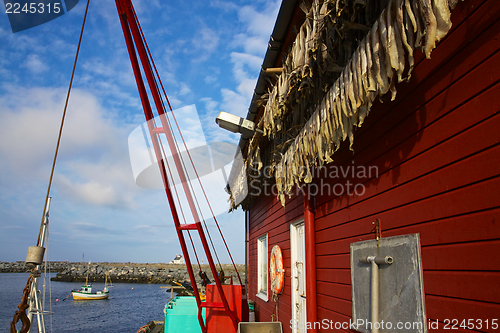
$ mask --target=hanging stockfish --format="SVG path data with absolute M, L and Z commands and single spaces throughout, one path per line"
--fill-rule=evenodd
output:
M 261 120 L 258 125 L 271 142 L 271 147 L 283 147 L 283 153 L 261 153 L 259 145 L 260 134 L 256 133 L 249 143 L 244 167 L 246 171 L 239 174 L 238 181 L 244 181 L 244 177 L 256 176 L 264 164 L 270 166 L 274 173 L 278 198 L 283 205 L 296 184 L 313 182 L 313 168 L 332 162 L 334 153 L 338 150 L 342 142 L 348 139 L 351 150 L 354 139 L 354 129 L 362 125 L 377 97 L 383 102 L 382 97 L 391 90 L 391 101 L 397 97 L 396 85 L 403 80 L 409 80 L 413 69 L 415 48 L 420 48 L 428 59 L 437 41 L 444 37 L 451 28 L 449 0 L 386 0 L 387 6 L 381 5 L 380 1 L 365 1 L 366 10 L 361 16 L 356 5 L 343 0 L 313 0 L 311 5 L 302 3 L 301 8 L 306 15 L 305 21 L 298 31 L 296 38 L 284 59 L 282 71 L 269 91 Z M 234 191 L 244 191 L 243 185 L 230 189 L 232 210 L 239 204 L 233 198 L 240 194 Z M 376 9 L 380 15 L 369 22 L 369 16 Z
M 407 80 L 413 67 L 414 35 L 419 26 L 408 0 L 391 0 L 369 33 L 360 44 L 345 67 L 341 75 L 326 94 L 317 108 L 298 135 L 298 142 L 319 142 L 316 144 L 306 145 L 306 154 L 300 158 L 297 154 L 301 152 L 294 145 L 287 150 L 278 166 L 280 172 L 276 173 L 278 196 L 283 205 L 286 194 L 290 195 L 293 187 L 301 181 L 308 183 L 312 181 L 312 177 L 306 177 L 302 179 L 295 174 L 297 169 L 304 169 L 307 175 L 312 175 L 312 168 L 332 161 L 331 156 L 340 147 L 340 142 L 348 138 L 352 149 L 354 128 L 361 126 L 375 98 L 380 98 L 391 89 L 391 101 L 396 97 L 396 83 L 402 82 L 406 61 L 409 65 Z M 420 32 L 425 38 L 424 51 L 428 59 L 435 43 L 445 36 L 451 27 L 450 12 L 447 2 L 440 0 L 418 0 L 420 7 L 418 14 L 425 23 L 424 30 Z M 306 161 L 301 165 L 289 168 L 291 161 L 302 161 Z M 329 147 L 322 142 L 335 143 Z

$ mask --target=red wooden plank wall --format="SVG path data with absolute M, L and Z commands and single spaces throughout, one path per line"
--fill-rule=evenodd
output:
M 452 16 L 453 30 L 439 43 L 430 60 L 425 60 L 419 52 L 411 82 L 398 85 L 397 99 L 391 103 L 388 98 L 374 106 L 364 125 L 355 134 L 354 154 L 345 147 L 336 153 L 334 162 L 328 166 L 328 173 L 350 167 L 376 167 L 379 174 L 362 178 L 329 177 L 314 181 L 323 192 L 316 197 L 316 247 L 318 319 L 347 323 L 352 316 L 349 255 L 350 243 L 373 238 L 373 221 L 378 218 L 382 221 L 382 235 L 386 237 L 420 232 L 427 318 L 433 322 L 431 331 L 445 331 L 444 320 L 473 320 L 476 331 L 492 331 L 491 319 L 500 319 L 500 182 L 500 52 L 500 2 L 496 0 L 468 0 L 459 3 Z M 257 282 L 257 238 L 268 232 L 270 250 L 275 243 L 282 247 L 286 272 L 285 289 L 278 303 L 278 319 L 283 322 L 284 332 L 290 332 L 291 309 L 290 278 L 290 224 L 303 217 L 303 198 L 299 195 L 288 200 L 285 209 L 271 196 L 260 196 L 250 211 L 249 293 L 256 302 L 256 316 L 259 321 L 270 321 L 277 308 L 274 301 L 265 302 L 255 297 Z M 352 184 L 363 183 L 363 195 L 333 195 L 327 186 L 347 187 L 348 182 Z M 485 323 L 487 319 L 491 322 L 487 330 Z M 479 328 L 480 319 L 484 327 Z M 459 327 L 456 332 L 465 331 Z
M 290 288 L 291 282 L 290 274 L 291 270 L 290 263 L 290 222 L 295 222 L 303 217 L 303 199 L 300 195 L 288 201 L 285 209 L 275 198 L 271 197 L 261 196 L 253 207 L 250 213 L 249 264 L 248 270 L 249 272 L 249 298 L 256 302 L 256 321 L 271 321 L 272 314 L 277 314 L 277 318 L 283 322 L 284 332 L 290 332 L 289 325 L 291 318 L 291 292 Z M 257 292 L 257 239 L 267 233 L 268 235 L 268 243 L 269 257 L 273 245 L 279 245 L 282 251 L 285 273 L 285 285 L 283 293 L 280 297 L 278 302 L 274 302 L 269 287 L 269 302 L 265 302 L 259 298 L 255 296 Z

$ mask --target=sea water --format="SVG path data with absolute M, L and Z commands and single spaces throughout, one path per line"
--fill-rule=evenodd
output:
M 49 300 L 49 279 L 45 279 L 46 291 L 45 309 L 54 313 L 45 317 L 46 332 L 79 332 L 136 333 L 140 327 L 152 320 L 164 320 L 163 309 L 170 297 L 170 293 L 157 284 L 141 284 L 119 283 L 110 288 L 110 296 L 108 300 L 74 301 L 71 296 L 67 297 L 73 289 L 79 289 L 82 284 L 81 282 L 50 282 L 52 300 Z M 30 274 L 26 273 L 0 273 L 0 333 L 10 333 L 10 323 L 21 300 L 24 287 Z M 95 282 L 93 286 L 93 291 L 103 290 L 104 284 Z M 44 280 L 42 276 L 39 280 L 39 289 L 43 291 Z M 36 323 L 31 332 L 37 332 Z M 20 321 L 17 327 L 21 327 Z

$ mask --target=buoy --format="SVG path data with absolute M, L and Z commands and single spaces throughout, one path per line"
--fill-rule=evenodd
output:
M 280 247 L 276 245 L 272 248 L 270 262 L 271 284 L 271 288 L 274 295 L 278 295 L 282 293 L 283 289 L 284 281 L 284 274 L 282 254 Z
M 60 301 L 58 300 L 60 299 L 56 299 L 56 302 Z

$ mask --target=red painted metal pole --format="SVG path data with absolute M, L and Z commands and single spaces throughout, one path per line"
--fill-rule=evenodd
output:
M 156 106 L 163 127 L 162 131 L 166 136 L 183 188 L 194 219 L 196 228 L 198 232 L 208 260 L 213 276 L 217 277 L 217 272 L 198 214 L 176 147 L 175 142 L 165 115 L 165 111 L 158 91 L 149 60 L 140 31 L 139 31 L 133 10 L 131 0 L 116 0 L 116 3 L 133 69 L 151 136 L 156 156 L 173 216 L 176 228 L 186 262 L 189 268 L 188 271 L 197 300 L 198 305 L 201 310 L 201 306 L 195 280 L 180 223 L 169 184 L 157 137 L 159 128 L 155 128 L 154 117 L 142 77 L 137 57 L 136 50 L 138 54 Z M 219 280 L 215 279 L 216 284 L 220 297 L 225 309 L 232 321 L 236 331 L 238 322 L 236 315 L 230 308 Z M 203 323 L 202 319 L 199 315 L 200 324 L 204 333 L 206 329 Z
M 152 88 L 157 86 L 156 85 L 148 59 L 147 53 L 133 15 L 131 8 L 129 8 L 127 15 L 130 30 L 135 41 L 135 45 L 144 69 L 144 73 L 149 84 L 152 95 L 163 126 L 163 129 L 167 139 L 172 155 L 175 164 L 189 205 L 199 233 L 200 239 L 205 251 L 213 276 L 217 277 L 217 271 L 205 236 L 202 227 L 201 223 L 184 171 L 169 125 L 166 119 L 165 112 L 160 96 L 157 90 Z M 229 315 L 237 328 L 237 319 L 233 312 L 229 310 L 229 305 L 223 291 L 222 286 L 218 280 L 216 280 L 217 288 L 225 308 L 229 311 Z
M 120 19 L 130 58 L 144 111 L 146 117 L 156 157 L 164 185 L 165 190 L 176 227 L 179 226 L 179 219 L 169 184 L 165 167 L 160 151 L 159 143 L 154 130 L 154 124 L 151 120 L 154 118 L 149 101 L 144 83 L 142 79 L 141 73 L 132 38 L 126 18 L 120 15 Z M 176 228 L 186 265 L 191 266 L 191 262 L 182 231 L 178 228 Z M 200 305 L 200 301 L 199 292 L 196 283 L 192 283 L 193 290 L 199 307 Z M 188 273 L 191 281 L 196 281 L 192 270 L 188 269 Z M 202 328 L 202 332 L 206 332 L 206 328 L 203 324 L 203 320 L 201 318 L 200 323 Z M 117 0 L 116 3 L 120 14 L 122 9 Z
M 178 174 L 180 178 L 191 212 L 196 223 L 200 222 L 200 220 L 188 183 L 181 160 L 180 160 L 170 127 L 166 119 L 164 107 L 157 89 L 156 88 L 156 83 L 151 68 L 146 50 L 144 46 L 140 32 L 137 26 L 133 12 L 130 6 L 127 6 L 126 11 L 126 15 L 130 31 L 135 41 L 135 45 L 148 83 L 151 88 L 150 90 L 163 127 L 163 130 L 166 136 Z
M 315 247 L 316 243 L 315 238 L 315 215 L 314 198 L 311 197 L 309 189 L 307 189 L 304 199 L 304 218 L 305 238 L 306 274 L 306 300 L 307 322 L 311 323 L 308 333 L 316 333 L 317 331 L 314 324 L 317 320 L 316 284 L 316 254 Z

